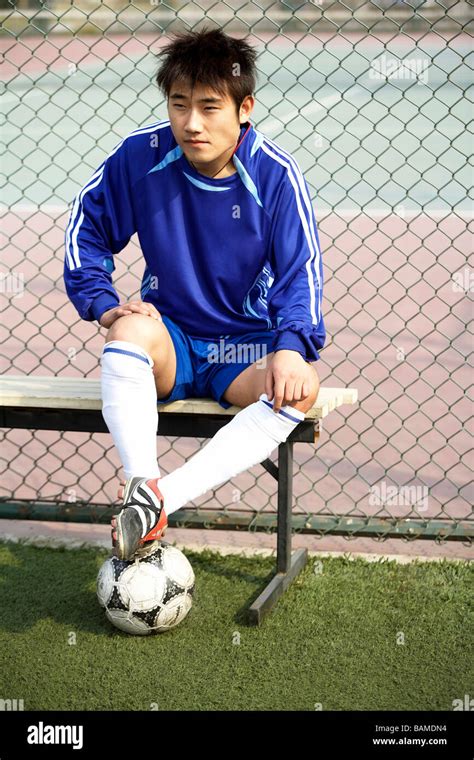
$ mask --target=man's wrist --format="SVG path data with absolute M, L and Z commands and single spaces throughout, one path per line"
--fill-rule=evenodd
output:
M 119 301 L 113 299 L 109 293 L 103 293 L 96 298 L 92 303 L 90 309 L 94 319 L 100 324 L 100 320 L 104 313 L 115 307 L 119 306 Z
M 307 360 L 307 350 L 305 342 L 296 332 L 288 331 L 278 333 L 274 346 L 274 352 L 282 350 L 288 350 L 295 351 L 300 354 L 305 361 Z
M 274 351 L 274 355 L 275 357 L 277 353 L 286 352 L 290 352 L 298 354 L 306 363 L 306 359 L 305 357 L 301 352 L 294 349 L 280 348 L 276 350 Z

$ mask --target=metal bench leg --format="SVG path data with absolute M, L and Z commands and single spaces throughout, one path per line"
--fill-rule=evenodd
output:
M 248 612 L 249 622 L 253 625 L 260 625 L 264 617 L 274 606 L 279 598 L 303 568 L 307 560 L 307 549 L 299 549 L 292 556 L 291 551 L 291 542 L 293 487 L 293 443 L 288 441 L 279 445 L 277 473 L 274 468 L 266 467 L 278 480 L 278 494 L 277 557 L 276 566 L 277 572 L 269 583 L 250 607 Z

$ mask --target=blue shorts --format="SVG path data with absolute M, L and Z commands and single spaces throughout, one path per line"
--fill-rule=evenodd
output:
M 266 355 L 272 351 L 276 335 L 270 331 L 248 333 L 236 336 L 220 336 L 215 339 L 197 339 L 188 335 L 167 316 L 162 315 L 162 319 L 170 334 L 176 353 L 176 375 L 175 384 L 170 394 L 165 398 L 158 399 L 158 404 L 194 397 L 214 398 L 223 408 L 228 408 L 232 405 L 223 399 L 223 395 L 230 384 L 244 369 L 259 360 L 264 364 Z

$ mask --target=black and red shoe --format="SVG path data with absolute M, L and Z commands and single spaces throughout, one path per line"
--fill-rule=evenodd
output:
M 126 481 L 123 498 L 123 508 L 114 518 L 112 522 L 112 542 L 115 553 L 118 558 L 124 560 L 129 560 L 150 542 L 159 540 L 168 526 L 167 517 L 164 508 L 164 499 L 158 487 L 158 479 L 150 479 L 134 477 Z

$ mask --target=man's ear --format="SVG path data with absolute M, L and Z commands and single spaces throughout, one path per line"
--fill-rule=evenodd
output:
M 255 103 L 255 98 L 249 95 L 245 97 L 240 106 L 239 111 L 239 120 L 240 124 L 247 122 L 254 107 Z

